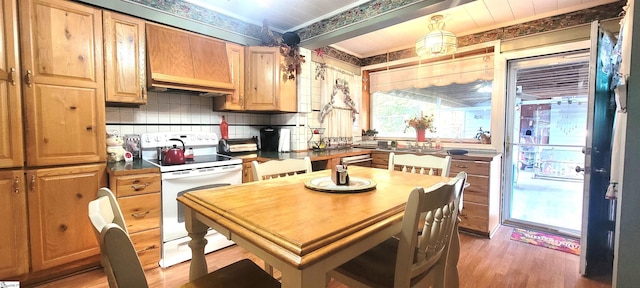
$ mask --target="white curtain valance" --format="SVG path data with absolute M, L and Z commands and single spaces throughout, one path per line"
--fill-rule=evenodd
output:
M 493 69 L 494 65 L 492 53 L 425 64 L 420 64 L 412 66 L 370 73 L 370 89 L 371 93 L 411 88 L 423 88 L 431 86 L 444 86 L 452 84 L 465 84 L 480 80 L 493 80 Z

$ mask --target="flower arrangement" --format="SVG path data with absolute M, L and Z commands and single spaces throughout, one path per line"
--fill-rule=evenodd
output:
M 406 126 L 405 128 L 405 132 L 410 127 L 412 127 L 417 130 L 423 129 L 427 130 L 432 133 L 436 133 L 436 129 L 434 126 L 434 116 L 432 113 L 431 115 L 423 116 L 417 116 L 405 121 Z

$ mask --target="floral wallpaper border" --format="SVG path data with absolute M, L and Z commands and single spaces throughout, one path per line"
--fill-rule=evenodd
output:
M 524 23 L 459 37 L 457 44 L 461 47 L 496 40 L 503 40 L 589 23 L 595 20 L 611 19 L 619 16 L 626 2 L 621 0 L 615 2 L 561 15 L 531 21 Z M 259 40 L 262 27 L 244 22 L 217 12 L 180 0 L 123 0 L 160 10 L 174 15 L 244 35 Z M 339 29 L 343 26 L 357 22 L 362 19 L 376 16 L 392 10 L 406 6 L 423 0 L 373 0 L 353 8 L 342 13 L 315 23 L 296 31 L 302 40 Z M 321 48 L 324 55 L 356 66 L 365 66 L 398 60 L 417 56 L 411 48 L 373 56 L 362 59 L 328 46 Z

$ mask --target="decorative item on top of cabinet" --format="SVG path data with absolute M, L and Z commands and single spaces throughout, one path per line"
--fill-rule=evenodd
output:
M 96 198 L 97 189 L 106 186 L 106 164 L 85 165 L 27 170 L 27 192 L 30 239 L 31 265 L 33 272 L 60 266 L 78 260 L 85 259 L 95 256 L 96 265 L 99 258 L 99 248 L 88 217 L 88 202 Z
M 6 171 L 0 171 L 0 218 L 4 223 L 2 232 L 4 236 L 0 238 L 0 269 L 0 279 L 15 279 L 14 277 L 28 273 L 29 269 L 28 234 L 26 195 L 23 170 L 10 170 Z
M 0 24 L 0 56 L 3 61 L 0 61 L 0 120 L 0 159 L 0 168 L 19 167 L 23 166 L 23 126 L 22 115 L 21 82 L 19 62 L 18 39 L 17 11 L 14 0 L 6 0 L 0 2 L 0 14 L 2 21 Z
M 279 47 L 250 46 L 245 48 L 245 110 L 252 111 L 293 112 L 297 112 L 297 86 L 296 79 L 289 79 L 287 70 L 282 67 L 287 67 L 287 62 L 286 57 L 281 54 Z
M 24 82 L 22 86 L 25 118 L 26 160 L 28 166 L 76 164 L 106 161 L 105 128 L 105 113 L 102 24 L 102 10 L 69 1 L 53 0 L 20 0 L 19 4 L 20 18 L 20 33 L 22 71 Z
M 245 101 L 245 63 L 244 46 L 228 42 L 226 43 L 228 58 L 229 56 L 230 68 L 234 90 L 232 94 L 218 97 L 214 97 L 213 104 L 213 110 L 216 111 L 224 110 L 231 111 L 241 111 L 245 109 L 244 105 Z
M 110 175 L 109 186 L 112 191 L 116 196 L 122 211 L 127 228 L 141 263 L 145 269 L 157 267 L 160 259 L 161 236 L 160 231 L 161 195 L 161 186 L 160 173 L 145 173 L 141 174 L 120 175 L 116 176 Z
M 206 92 L 214 94 L 229 94 L 233 92 L 234 85 L 229 67 L 229 61 L 225 42 L 214 38 L 169 27 L 146 22 L 147 63 L 147 78 L 148 86 Z
M 137 105 L 147 104 L 146 78 L 145 33 L 145 21 L 140 19 L 109 11 L 103 10 L 104 52 L 106 100 L 108 105 L 130 104 Z

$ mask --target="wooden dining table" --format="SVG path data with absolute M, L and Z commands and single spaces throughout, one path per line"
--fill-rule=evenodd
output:
M 349 166 L 348 171 L 350 179 L 375 182 L 375 187 L 367 191 L 318 191 L 318 187 L 307 188 L 304 182 L 329 177 L 332 170 L 324 170 L 305 174 L 189 192 L 176 199 L 185 206 L 185 225 L 192 239 L 189 244 L 192 250 L 192 260 L 190 266 L 190 280 L 195 279 L 208 273 L 204 255 L 205 235 L 210 226 L 240 246 L 253 253 L 281 272 L 282 287 L 303 287 L 307 288 L 326 287 L 326 273 L 400 232 L 405 204 L 412 189 L 419 186 L 426 188 L 441 182 L 450 181 L 447 177 L 421 175 L 368 167 Z

